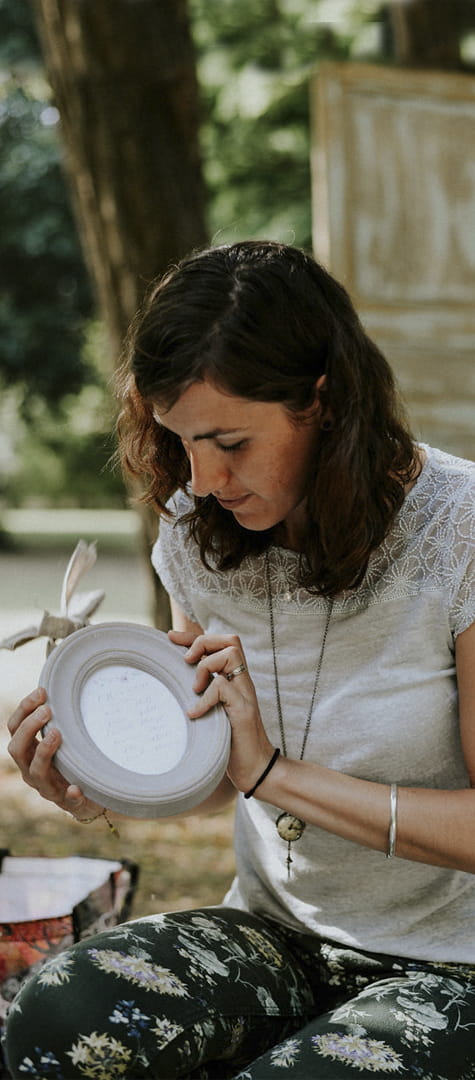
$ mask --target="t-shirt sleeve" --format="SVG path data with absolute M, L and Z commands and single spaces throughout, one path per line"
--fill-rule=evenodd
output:
M 168 502 L 167 507 L 172 513 L 171 517 L 161 515 L 158 537 L 152 550 L 151 562 L 154 568 L 169 595 L 179 606 L 187 617 L 194 622 L 198 621 L 194 612 L 191 597 L 191 583 L 189 541 L 187 543 L 188 527 L 180 523 L 179 519 L 189 508 L 188 499 L 182 494 L 177 494 Z
M 456 501 L 455 512 L 445 538 L 448 556 L 451 567 L 451 611 L 454 637 L 469 627 L 475 620 L 475 482 L 471 481 L 461 493 Z

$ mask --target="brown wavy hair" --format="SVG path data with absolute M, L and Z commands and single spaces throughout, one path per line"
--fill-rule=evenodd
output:
M 186 489 L 190 479 L 189 462 L 179 438 L 155 422 L 152 411 L 154 401 L 169 409 L 192 383 L 207 379 L 219 388 L 251 400 L 281 403 L 298 424 L 299 414 L 315 401 L 315 382 L 323 373 L 327 376 L 320 397 L 324 413 L 332 422 L 320 425 L 307 501 L 307 525 L 300 562 L 300 581 L 306 588 L 328 597 L 357 586 L 363 578 L 371 552 L 382 543 L 404 499 L 404 485 L 417 476 L 418 462 L 413 440 L 390 366 L 373 341 L 366 335 L 346 290 L 313 258 L 297 248 L 272 242 L 250 241 L 197 251 L 169 271 L 152 289 L 131 326 L 118 384 L 121 409 L 118 421 L 119 451 L 124 471 L 143 484 L 141 499 L 163 513 L 167 499 L 178 489 Z M 187 519 L 205 565 L 225 569 L 238 566 L 246 555 L 264 550 L 272 540 L 273 532 L 246 531 L 212 496 L 194 499 L 194 506 Z

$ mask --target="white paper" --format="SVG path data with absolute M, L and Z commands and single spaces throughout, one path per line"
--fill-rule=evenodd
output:
M 115 664 L 95 669 L 87 679 L 81 691 L 80 710 L 86 730 L 99 749 L 117 765 L 141 774 L 162 774 L 176 767 L 185 752 L 187 740 L 187 728 L 186 719 L 181 707 L 173 695 L 163 683 L 148 673 L 131 666 Z

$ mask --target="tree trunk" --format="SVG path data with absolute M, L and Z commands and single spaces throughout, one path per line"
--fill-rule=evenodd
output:
M 114 363 L 120 356 L 124 334 L 149 282 L 189 250 L 206 242 L 205 195 L 199 148 L 199 97 L 186 0 L 32 0 L 48 75 L 60 115 L 67 172 L 88 266 L 97 291 L 100 310 L 108 329 Z M 157 626 L 169 626 L 169 609 L 163 590 L 154 575 L 155 594 L 154 617 Z M 144 544 L 149 552 L 151 535 L 157 524 L 144 515 Z
M 400 63 L 407 66 L 456 70 L 464 68 L 460 47 L 463 32 L 474 29 L 475 13 L 475 0 L 391 0 L 388 6 L 393 37 L 395 58 Z

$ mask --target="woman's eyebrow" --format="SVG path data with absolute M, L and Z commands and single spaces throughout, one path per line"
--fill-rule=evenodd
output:
M 190 441 L 196 442 L 201 440 L 210 439 L 232 435 L 236 434 L 238 432 L 242 432 L 243 428 L 231 429 L 223 429 L 217 428 L 208 432 L 192 436 L 192 440 Z
M 238 433 L 242 433 L 246 430 L 242 426 L 237 428 L 216 428 L 206 432 L 197 434 L 191 437 L 191 442 L 197 442 L 201 440 L 217 438 L 217 437 L 232 436 Z M 171 430 L 166 425 L 158 414 L 153 409 L 153 417 L 156 423 L 167 430 Z

